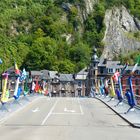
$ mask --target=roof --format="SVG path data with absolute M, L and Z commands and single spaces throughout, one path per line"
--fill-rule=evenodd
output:
M 46 79 L 46 80 L 50 79 L 49 72 L 49 70 L 43 70 L 39 71 L 42 73 L 42 79 Z
M 73 76 L 72 74 L 60 74 L 59 80 L 62 82 L 62 81 L 66 82 L 70 82 L 74 81 Z
M 89 72 L 85 71 L 88 69 L 86 68 L 82 69 L 80 72 L 76 73 L 80 75 L 83 74 L 87 74 Z
M 10 75 L 8 76 L 15 76 L 15 70 L 14 66 L 13 66 L 9 68 L 4 72 L 6 72 Z M 20 72 L 22 72 L 21 69 Z
M 133 66 L 129 66 L 124 70 L 128 70 L 133 71 L 131 70 L 135 67 Z M 140 71 L 140 66 L 137 66 L 135 71 L 138 70 Z
M 77 80 L 86 80 L 87 78 L 87 74 L 77 74 L 75 78 Z
M 86 68 L 82 69 L 79 73 L 76 74 L 75 79 L 78 80 L 86 80 L 88 73 L 86 70 L 88 69 Z
M 31 75 L 41 76 L 42 75 L 41 71 L 31 71 Z
M 49 71 L 49 76 L 52 80 L 53 79 L 57 77 L 59 76 L 57 76 L 58 72 L 56 71 Z
M 107 59 L 100 58 L 100 60 L 98 66 L 106 66 L 106 63 Z
M 100 63 L 97 65 L 100 67 L 113 68 L 119 69 L 125 67 L 122 65 L 120 65 L 120 61 L 116 61 L 104 59 L 100 59 Z
M 14 66 L 13 66 L 9 68 L 4 72 L 6 72 L 10 75 L 15 75 L 15 71 Z
M 107 68 L 112 67 L 110 68 L 122 67 L 120 64 L 120 61 L 107 61 L 106 63 L 106 67 L 109 67 Z
M 119 69 L 120 69 L 124 67 L 123 65 L 108 65 L 110 66 L 106 66 L 106 68 L 111 68 L 114 69 L 112 68 Z
M 100 58 L 99 65 L 116 65 L 120 64 L 120 61 L 117 61 L 109 60 L 105 58 Z

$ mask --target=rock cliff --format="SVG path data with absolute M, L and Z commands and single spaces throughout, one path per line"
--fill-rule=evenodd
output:
M 104 35 L 103 42 L 105 46 L 104 45 L 104 50 L 101 57 L 105 58 L 112 59 L 115 57 L 117 57 L 122 53 L 123 55 L 128 53 L 131 51 L 140 50 L 140 35 L 137 37 L 136 38 L 135 34 L 140 34 L 140 22 L 139 20 L 129 13 L 129 12 L 124 6 L 116 7 L 114 6 L 113 8 L 106 10 L 104 20 L 105 25 L 106 29 Z M 78 5 L 77 6 L 78 12 L 78 16 L 82 24 L 80 25 L 79 26 L 79 33 L 81 33 L 82 34 L 84 30 L 84 22 L 87 18 L 90 13 L 94 12 L 94 5 L 100 1 L 98 0 L 81 0 L 83 1 L 82 4 Z
M 77 6 L 78 11 L 79 15 L 79 19 L 80 17 L 82 24 L 85 19 L 86 21 L 87 16 L 93 11 L 93 6 L 99 1 L 97 0 L 81 0 L 83 1 L 82 4 L 78 5 Z
M 134 33 L 138 33 L 140 29 L 140 21 L 129 14 L 128 10 L 123 6 L 119 7 L 113 7 L 113 8 L 106 11 L 105 16 L 104 22 L 106 27 L 105 35 L 103 41 L 105 45 L 104 50 L 102 56 L 103 57 L 112 59 L 113 57 L 117 56 L 121 53 L 125 54 L 131 51 L 138 50 L 140 49 L 140 38 L 136 38 L 134 35 Z

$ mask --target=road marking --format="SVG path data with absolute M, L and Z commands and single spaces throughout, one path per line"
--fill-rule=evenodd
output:
M 49 112 L 44 119 L 41 124 L 42 125 L 46 124 L 45 123 L 52 113 L 52 111 L 53 111 L 55 107 L 58 102 L 58 98 L 52 107 Z
M 80 102 L 79 98 L 77 99 L 80 107 L 81 114 L 83 115 L 84 113 Z
M 34 113 L 40 111 L 38 107 L 34 109 L 31 111 Z
M 68 110 L 65 106 L 64 111 L 64 112 L 68 112 L 75 113 L 77 111 L 73 110 Z
M 57 112 L 59 113 L 53 113 L 50 115 L 84 115 L 82 114 L 80 113 L 82 112 L 78 113 L 63 113 L 59 112 L 61 113 Z

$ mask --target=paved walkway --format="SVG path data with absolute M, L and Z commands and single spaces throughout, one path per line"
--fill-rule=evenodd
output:
M 124 102 L 115 107 L 115 105 L 117 105 L 118 101 L 117 99 L 111 100 L 110 101 L 110 97 L 97 96 L 95 97 L 104 103 L 115 112 L 121 117 L 125 120 L 131 125 L 134 127 L 140 128 L 140 109 L 136 108 L 131 110 L 127 113 L 126 113 L 129 108 L 129 105 L 125 102 Z

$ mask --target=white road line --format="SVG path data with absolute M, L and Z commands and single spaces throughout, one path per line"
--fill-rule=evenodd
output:
M 58 98 L 52 107 L 47 115 L 42 122 L 41 125 L 44 125 L 45 123 L 52 113 L 52 111 L 53 111 L 55 107 L 58 102 Z
M 68 112 L 75 113 L 77 111 L 73 110 L 68 110 L 65 106 L 64 111 L 64 112 Z
M 84 115 L 80 113 L 82 112 L 78 113 L 63 113 L 59 112 L 61 113 L 53 113 L 50 115 Z
M 31 111 L 34 113 L 40 111 L 39 108 L 39 107 L 36 108 Z
M 80 102 L 79 98 L 77 99 L 80 107 L 81 114 L 83 115 L 84 113 Z

